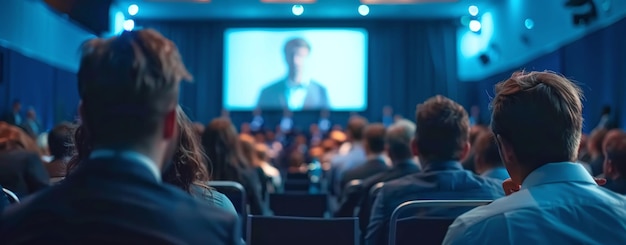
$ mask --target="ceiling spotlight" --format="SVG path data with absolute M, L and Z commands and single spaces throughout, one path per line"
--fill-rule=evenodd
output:
M 370 10 L 368 6 L 366 5 L 360 5 L 358 8 L 358 10 L 359 14 L 363 16 L 367 16 L 368 15 Z
M 301 5 L 293 5 L 292 9 L 292 13 L 296 16 L 298 16 L 302 15 L 304 11 L 304 7 Z
M 479 10 L 477 6 L 473 5 L 471 5 L 470 7 L 469 5 L 468 11 L 471 16 L 477 16 L 479 12 Z
M 129 15 L 133 16 L 137 14 L 139 10 L 139 9 L 138 5 L 134 4 L 132 4 L 128 7 L 128 11 Z
M 131 19 L 124 21 L 123 26 L 124 30 L 128 31 L 132 31 L 134 29 L 135 25 L 134 21 Z
M 479 32 L 481 30 L 482 26 L 480 22 L 481 21 L 475 20 L 471 20 L 469 24 L 469 29 L 473 32 Z
M 525 27 L 530 30 L 531 29 L 533 29 L 534 25 L 534 21 L 531 19 L 526 19 L 524 23 Z

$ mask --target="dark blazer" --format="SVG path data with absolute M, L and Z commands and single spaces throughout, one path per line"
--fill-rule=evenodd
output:
M 16 120 L 16 115 L 11 109 L 3 114 L 2 120 L 12 125 L 14 125 L 18 126 Z M 23 116 L 22 118 L 20 114 L 20 116 L 22 119 L 23 121 Z
M 489 178 L 481 177 L 463 169 L 460 162 L 455 161 L 432 163 L 425 167 L 423 172 L 413 174 L 385 183 L 378 194 L 372 208 L 372 211 L 365 238 L 365 244 L 386 244 L 389 218 L 396 207 L 407 201 L 418 200 L 447 200 L 456 199 L 465 200 L 469 199 L 492 200 L 505 196 L 500 182 Z M 428 209 L 412 212 L 415 214 L 419 213 L 426 216 L 447 217 L 455 217 L 469 210 L 471 208 L 459 208 L 445 209 Z
M 343 189 L 350 181 L 355 180 L 362 180 L 372 176 L 383 172 L 389 168 L 384 160 L 379 158 L 373 159 L 368 159 L 365 163 L 358 166 L 345 172 L 341 180 L 341 188 Z
M 15 151 L 0 153 L 0 183 L 3 187 L 12 191 L 20 198 L 36 192 L 49 186 L 50 178 L 38 154 L 20 150 L 19 151 Z
M 0 235 L 3 244 L 241 244 L 241 230 L 237 216 L 220 208 L 208 205 L 175 187 L 158 182 L 147 168 L 131 160 L 111 157 L 88 160 L 82 163 L 74 172 L 58 185 L 49 188 L 25 200 L 18 206 L 11 206 L 5 211 L 0 228 Z
M 257 107 L 263 109 L 283 109 L 288 107 L 286 91 L 288 89 L 286 80 L 281 80 L 270 85 L 262 90 L 257 103 Z M 312 110 L 329 109 L 329 102 L 327 92 L 325 87 L 317 82 L 311 81 L 306 89 L 307 89 L 307 94 L 304 101 L 303 110 Z

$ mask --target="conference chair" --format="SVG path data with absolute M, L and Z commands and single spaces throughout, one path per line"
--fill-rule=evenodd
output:
M 300 179 L 295 180 L 291 180 L 287 179 L 284 184 L 284 192 L 295 192 L 308 193 L 311 185 L 310 180 L 306 179 L 307 180 L 298 180 Z
M 207 184 L 219 192 L 225 195 L 233 204 L 242 221 L 246 219 L 247 215 L 247 207 L 246 192 L 243 186 L 237 182 L 231 181 L 209 181 Z
M 415 244 L 416 240 L 421 244 L 429 245 L 430 244 L 441 244 L 447 232 L 448 228 L 453 222 L 456 217 L 412 217 L 400 219 L 402 215 L 420 208 L 444 208 L 467 207 L 475 207 L 489 204 L 493 200 L 418 200 L 405 202 L 398 206 L 393 212 L 390 218 L 389 225 L 388 245 L 394 245 Z
M 359 245 L 360 230 L 358 226 L 358 218 L 354 217 L 346 218 L 334 218 L 330 219 L 322 218 L 310 218 L 298 217 L 256 216 L 248 215 L 246 237 L 247 245 L 267 245 L 286 244 L 309 245 Z
M 5 188 L 1 188 L 5 196 L 6 195 L 9 201 L 9 203 L 13 204 L 16 203 L 20 203 L 20 201 L 16 194 L 9 190 Z
M 286 179 L 287 181 L 292 180 L 309 180 L 309 176 L 308 173 L 287 173 Z
M 327 194 L 316 194 L 294 193 L 284 193 L 280 194 L 270 194 L 269 201 L 270 209 L 273 211 L 274 215 L 281 216 L 313 217 L 323 217 L 327 210 L 328 198 Z

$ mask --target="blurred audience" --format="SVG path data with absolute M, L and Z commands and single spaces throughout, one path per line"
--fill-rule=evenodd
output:
M 583 122 L 582 111 L 582 90 L 566 78 L 552 72 L 537 72 L 525 73 L 516 73 L 509 79 L 496 85 L 496 95 L 492 102 L 493 112 L 491 126 L 499 147 L 501 155 L 511 176 L 511 180 L 506 180 L 503 184 L 510 196 L 496 200 L 490 204 L 476 208 L 462 215 L 450 226 L 443 244 L 577 244 L 583 243 L 604 244 L 626 244 L 626 236 L 622 235 L 626 227 L 626 213 L 624 209 L 626 198 L 599 186 L 589 173 L 576 161 Z M 529 118 L 541 118 L 541 120 L 529 120 Z
M 38 121 L 37 116 L 35 109 L 31 107 L 31 108 L 28 109 L 26 115 L 26 119 L 21 122 L 23 123 L 19 126 L 28 133 L 32 138 L 36 139 L 42 131 L 43 129 L 41 123 Z
M 70 160 L 74 153 L 72 137 L 74 131 L 72 125 L 68 123 L 61 123 L 52 129 L 48 134 L 48 146 L 50 154 L 52 158 L 45 166 L 50 178 L 51 183 L 55 183 L 63 179 L 66 175 L 67 169 L 66 169 L 68 161 Z
M 346 171 L 341 179 L 341 185 L 343 189 L 351 180 L 361 180 L 382 172 L 388 169 L 388 165 L 386 161 L 386 157 L 384 153 L 385 149 L 385 136 L 386 130 L 384 124 L 370 124 L 364 128 L 363 136 L 364 134 L 363 146 L 367 156 L 366 161 L 358 166 Z
M 474 145 L 474 154 L 475 169 L 476 173 L 481 175 L 481 176 L 495 179 L 503 181 L 510 177 L 507 170 L 504 166 L 500 156 L 497 144 L 493 135 L 491 132 L 486 131 L 481 133 L 476 139 Z
M 10 124 L 15 126 L 19 126 L 23 124 L 22 123 L 23 119 L 21 114 L 22 106 L 21 101 L 17 99 L 13 101 L 11 109 L 6 112 L 3 116 L 2 121 L 4 121 Z
M 364 163 L 367 159 L 366 151 L 363 146 L 363 132 L 368 123 L 368 122 L 365 118 L 358 116 L 352 116 L 349 120 L 347 125 L 346 134 L 349 145 L 349 149 L 345 153 L 341 154 L 341 148 L 339 151 L 339 155 L 335 156 L 331 161 L 331 177 L 329 186 L 331 194 L 337 196 L 341 196 L 341 190 L 343 186 L 341 186 L 341 180 L 345 172 Z
M 603 177 L 607 179 L 607 183 L 602 187 L 604 187 L 621 194 L 626 194 L 626 135 L 622 133 L 616 133 L 609 136 L 607 133 L 607 139 L 611 139 L 606 144 L 604 148 L 605 150 L 605 160 L 603 168 Z
M 604 161 L 604 157 L 603 153 L 604 151 L 603 146 L 604 140 L 609 130 L 603 128 L 599 128 L 592 131 L 588 140 L 587 145 L 587 151 L 589 155 L 590 160 L 589 164 L 592 170 L 592 175 L 595 176 L 602 174 L 602 168 Z

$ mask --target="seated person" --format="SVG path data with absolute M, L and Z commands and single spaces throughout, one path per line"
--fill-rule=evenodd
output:
M 9 207 L 4 213 L 0 229 L 3 244 L 208 244 L 239 244 L 241 240 L 241 227 L 236 215 L 201 202 L 178 188 L 162 183 L 161 172 L 167 168 L 176 148 L 178 137 L 176 108 L 180 81 L 191 78 L 183 64 L 175 45 L 157 32 L 148 29 L 126 32 L 109 39 L 93 39 L 85 43 L 78 73 L 78 90 L 82 100 L 79 110 L 83 124 L 92 144 L 79 147 L 93 147 L 88 156 L 70 175 L 59 184 L 37 193 L 19 205 Z
M 419 200 L 495 199 L 504 196 L 501 184 L 492 179 L 479 176 L 465 170 L 459 161 L 467 156 L 470 150 L 469 135 L 469 121 L 467 112 L 461 105 L 445 97 L 439 95 L 429 99 L 417 107 L 416 120 L 416 130 L 413 151 L 418 156 L 423 168 L 422 172 L 409 175 L 386 183 L 379 192 L 374 204 L 365 239 L 365 244 L 385 244 L 389 219 L 395 208 L 406 201 Z M 436 209 L 424 210 L 423 215 L 428 216 L 456 216 L 468 210 L 464 208 L 459 209 L 439 210 L 443 212 L 432 212 Z
M 500 158 L 500 155 L 494 138 L 491 132 L 487 131 L 480 134 L 477 138 L 474 144 L 475 158 L 475 169 L 477 173 L 484 177 L 492 178 L 500 181 L 504 181 L 510 177 Z
M 73 130 L 71 125 L 67 123 L 61 123 L 54 128 L 48 133 L 47 138 L 49 151 L 52 157 L 51 161 L 45 165 L 47 171 L 51 179 L 51 184 L 62 180 L 65 176 L 67 171 L 66 166 L 73 153 L 72 140 L 72 136 Z
M 385 136 L 386 130 L 384 124 L 372 124 L 365 127 L 363 134 L 364 135 L 363 146 L 367 155 L 368 160 L 345 172 L 341 181 L 342 189 L 352 180 L 361 180 L 382 172 L 388 169 L 388 166 L 386 162 L 386 156 L 384 155 L 385 145 Z
M 591 244 L 626 244 L 624 233 L 626 229 L 626 197 L 599 186 L 583 166 L 575 162 L 583 124 L 581 96 L 582 92 L 580 88 L 566 78 L 551 72 L 537 72 L 525 73 L 516 73 L 509 79 L 496 85 L 496 95 L 492 102 L 493 113 L 491 127 L 498 143 L 502 158 L 512 178 L 503 183 L 506 193 L 515 192 L 506 197 L 496 200 L 490 204 L 476 208 L 458 217 L 449 228 L 443 244 Z
M 608 144 L 605 150 L 604 177 L 607 179 L 607 183 L 602 187 L 604 187 L 621 194 L 626 194 L 626 136 L 622 136 L 620 139 L 616 139 L 612 144 Z

